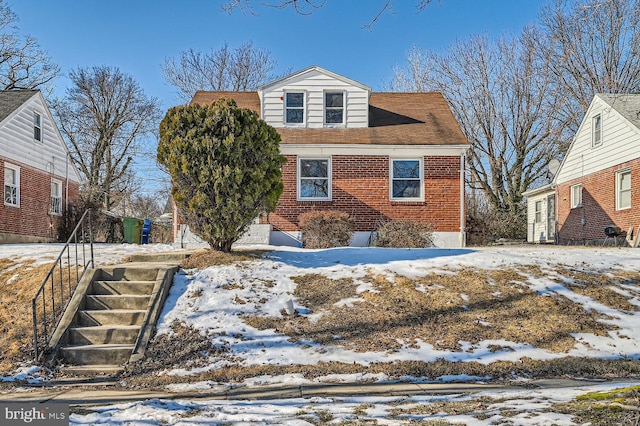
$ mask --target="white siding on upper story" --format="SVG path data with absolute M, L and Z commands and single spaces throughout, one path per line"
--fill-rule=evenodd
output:
M 293 127 L 318 128 L 330 127 L 349 128 L 359 128 L 368 127 L 369 91 L 315 69 L 310 70 L 282 80 L 273 85 L 269 85 L 259 91 L 262 107 L 262 118 L 270 125 L 277 128 L 286 126 L 284 118 L 285 111 L 284 104 L 284 94 L 288 91 L 305 93 L 305 121 L 303 125 L 289 125 Z M 324 125 L 324 93 L 328 91 L 341 91 L 345 93 L 345 125 Z
M 66 178 L 79 183 L 80 179 L 78 172 L 67 158 L 67 151 L 66 146 L 60 135 L 49 110 L 44 103 L 44 99 L 40 93 L 37 93 L 6 118 L 0 125 L 0 156 L 35 168 L 52 174 L 59 178 Z M 34 112 L 38 112 L 41 116 L 41 141 L 35 141 L 34 136 Z
M 580 126 L 563 162 L 556 178 L 556 184 L 565 183 L 614 166 L 621 163 L 640 157 L 640 130 L 596 95 L 593 100 Z M 597 147 L 592 147 L 592 129 L 593 117 L 601 113 L 602 123 L 602 143 Z M 620 98 L 617 102 L 624 102 L 624 98 Z

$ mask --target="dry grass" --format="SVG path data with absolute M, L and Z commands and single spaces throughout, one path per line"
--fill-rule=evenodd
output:
M 640 274 L 628 272 L 622 275 L 617 275 L 610 276 L 599 273 L 575 270 L 568 268 L 559 268 L 555 270 L 563 278 L 562 283 L 574 292 L 588 297 L 604 305 L 617 310 L 630 312 L 639 311 L 640 307 L 629 303 L 628 298 L 619 292 L 613 290 L 616 288 L 621 292 L 620 284 L 637 284 L 640 280 Z
M 28 263 L 19 266 L 10 259 L 0 259 L 0 368 L 0 372 L 11 372 L 19 363 L 30 360 L 33 356 L 33 337 L 31 301 L 37 290 L 44 280 L 52 265 L 48 264 L 36 266 L 32 266 Z
M 399 349 L 406 346 L 415 346 L 421 341 L 429 343 L 439 350 L 461 350 L 460 342 L 465 341 L 474 344 L 487 340 L 505 340 L 526 344 L 556 352 L 566 352 L 577 344 L 571 333 L 591 333 L 604 336 L 612 327 L 597 321 L 597 316 L 562 296 L 541 296 L 524 285 L 525 277 L 515 270 L 490 271 L 466 269 L 454 274 L 433 274 L 413 280 L 397 275 L 391 282 L 385 276 L 370 276 L 366 278 L 374 290 L 360 293 L 360 299 L 349 306 L 334 304 L 343 298 L 356 296 L 355 286 L 350 280 L 334 280 L 318 275 L 307 275 L 294 278 L 297 283 L 296 295 L 303 305 L 323 314 L 316 322 L 304 317 L 249 317 L 245 320 L 252 326 L 262 329 L 273 328 L 288 335 L 294 340 L 313 340 L 321 344 L 339 344 L 349 349 L 362 352 Z M 510 349 L 493 346 L 493 350 Z
M 128 386 L 143 388 L 160 388 L 165 385 L 175 383 L 193 383 L 203 381 L 212 381 L 220 383 L 240 383 L 247 379 L 266 375 L 277 376 L 281 375 L 298 374 L 309 380 L 329 375 L 368 374 L 374 375 L 382 373 L 386 375 L 392 380 L 407 377 L 418 377 L 431 380 L 448 375 L 490 376 L 496 382 L 510 382 L 514 375 L 531 378 L 570 377 L 602 378 L 629 377 L 640 375 L 640 361 L 591 359 L 567 357 L 549 361 L 532 360 L 527 358 L 514 362 L 502 361 L 489 364 L 482 364 L 475 362 L 454 362 L 439 360 L 432 362 L 412 361 L 390 362 L 379 362 L 366 365 L 336 362 L 321 362 L 316 364 L 270 365 L 261 365 L 245 366 L 233 364 L 219 369 L 186 376 L 172 376 L 162 375 L 152 368 L 135 367 L 139 373 L 127 378 Z M 149 357 L 149 363 L 157 362 L 159 370 L 185 367 L 180 361 L 174 363 L 175 358 L 167 357 L 158 362 Z M 233 363 L 232 356 L 223 349 L 216 355 L 218 360 L 224 358 Z M 170 343 L 178 347 L 191 344 L 187 341 L 180 342 L 175 340 Z M 169 343 L 159 341 L 154 344 Z
M 557 412 L 571 414 L 575 423 L 580 424 L 609 425 L 636 425 L 640 424 L 640 386 L 629 387 L 605 392 L 593 392 L 580 396 L 571 402 L 553 405 L 548 409 Z
M 192 254 L 179 265 L 182 269 L 201 269 L 212 266 L 219 265 L 228 265 L 237 262 L 259 260 L 267 251 L 237 251 L 228 253 L 212 250 L 202 250 Z

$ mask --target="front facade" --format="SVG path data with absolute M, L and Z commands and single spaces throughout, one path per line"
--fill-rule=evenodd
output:
M 595 96 L 554 180 L 557 204 L 558 242 L 562 244 L 580 243 L 606 239 L 605 228 L 611 226 L 617 227 L 624 233 L 633 227 L 636 234 L 640 226 L 640 195 L 637 191 L 640 186 L 640 95 L 606 95 L 600 94 Z
M 253 109 L 281 135 L 280 150 L 287 160 L 282 169 L 284 189 L 276 211 L 261 219 L 262 223 L 269 226 L 269 243 L 276 245 L 296 245 L 300 240 L 299 216 L 306 212 L 320 210 L 336 210 L 348 213 L 357 228 L 351 245 L 366 246 L 370 241 L 371 233 L 384 222 L 394 219 L 408 219 L 429 224 L 433 228 L 435 245 L 441 247 L 460 247 L 465 245 L 465 208 L 464 191 L 465 155 L 468 144 L 443 96 L 438 93 L 372 93 L 370 87 L 315 66 L 262 86 L 255 92 L 197 92 L 192 103 L 209 104 L 220 98 L 233 98 L 240 107 Z M 183 231 L 174 229 L 179 238 Z
M 78 197 L 80 177 L 77 171 L 70 163 L 67 149 L 41 93 L 35 90 L 0 91 L 0 178 L 3 189 L 3 203 L 0 203 L 0 243 L 41 242 L 56 240 L 57 234 L 57 222 L 61 218 L 65 208 Z

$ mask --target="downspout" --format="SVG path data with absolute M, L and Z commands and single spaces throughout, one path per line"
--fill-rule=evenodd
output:
M 466 157 L 466 153 L 462 153 L 460 157 L 460 222 L 460 239 L 461 247 L 466 247 L 466 229 L 465 198 L 465 179 Z
M 69 176 L 68 178 L 69 172 L 69 156 L 68 153 L 65 157 L 65 207 L 65 211 L 69 210 L 68 209 L 69 201 Z

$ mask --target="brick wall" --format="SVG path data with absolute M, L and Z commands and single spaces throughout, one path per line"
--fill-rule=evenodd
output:
M 0 187 L 2 188 L 3 198 L 0 204 L 0 234 L 4 234 L 4 240 L 17 242 L 23 236 L 25 241 L 31 240 L 25 237 L 35 237 L 39 240 L 49 240 L 57 237 L 57 221 L 59 216 L 49 214 L 52 177 L 61 180 L 63 185 L 62 194 L 63 198 L 62 203 L 64 209 L 66 202 L 66 188 L 64 176 L 53 176 L 49 173 L 44 172 L 23 164 L 8 160 L 0 157 Z M 20 167 L 20 198 L 19 207 L 8 206 L 4 204 L 4 166 L 5 161 Z M 79 189 L 77 183 L 69 182 L 69 198 L 71 202 L 77 200 Z
M 595 240 L 605 239 L 604 228 L 610 225 L 618 226 L 623 231 L 627 231 L 632 225 L 637 233 L 640 225 L 640 174 L 640 158 L 566 183 L 558 185 L 556 189 L 557 199 L 558 236 L 560 243 L 568 243 Z M 631 208 L 616 211 L 616 172 L 623 169 L 631 169 Z M 582 207 L 571 208 L 571 186 L 582 182 Z
M 284 191 L 280 198 L 276 212 L 269 215 L 269 221 L 275 228 L 289 232 L 298 230 L 298 217 L 303 213 L 316 210 L 338 210 L 348 213 L 354 220 L 356 231 L 372 231 L 382 222 L 394 219 L 408 219 L 431 224 L 434 232 L 460 232 L 460 156 L 424 157 L 424 201 L 418 202 L 391 201 L 389 186 L 389 156 L 332 156 L 332 201 L 297 201 L 297 156 L 287 155 L 287 162 L 283 167 L 283 175 Z

